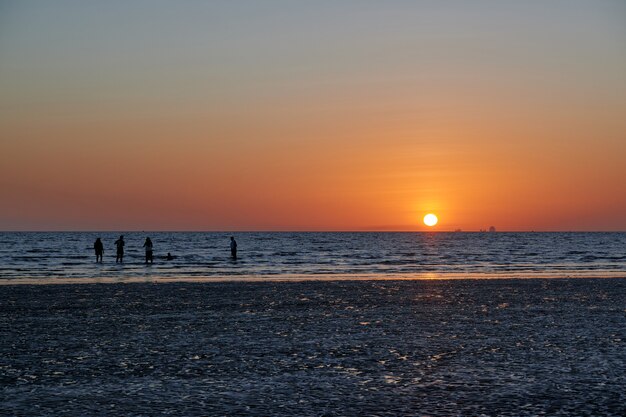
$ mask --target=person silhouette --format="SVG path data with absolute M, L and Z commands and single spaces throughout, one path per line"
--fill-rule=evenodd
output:
M 149 261 L 151 265 L 153 262 L 153 245 L 151 239 L 147 237 L 143 246 L 144 248 L 145 246 L 145 257 L 146 265 L 147 265 Z
M 237 243 L 234 238 L 234 237 L 231 236 L 230 239 L 230 244 L 231 256 L 233 260 L 236 260 L 237 258 Z
M 96 257 L 96 263 L 100 262 L 101 263 L 102 263 L 103 251 L 104 251 L 103 244 L 100 237 L 98 237 L 95 242 L 94 244 L 94 248 Z
M 116 263 L 121 262 L 119 263 L 123 263 L 124 249 L 125 242 L 124 241 L 124 236 L 120 235 L 119 239 L 115 242 L 115 244 L 117 248 L 116 259 Z
M 166 258 L 166 260 L 170 261 L 174 259 L 174 255 L 173 257 L 170 252 L 168 252 Z

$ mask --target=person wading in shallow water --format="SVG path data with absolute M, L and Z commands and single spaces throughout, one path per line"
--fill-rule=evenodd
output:
M 231 256 L 233 260 L 236 260 L 237 258 L 237 243 L 234 238 L 234 237 L 231 236 L 230 241 Z
M 143 246 L 144 248 L 145 246 L 145 258 L 146 266 L 148 263 L 152 264 L 153 262 L 153 245 L 151 239 L 147 237 Z
M 96 257 L 96 263 L 100 262 L 102 264 L 103 250 L 104 252 L 103 243 L 101 242 L 101 238 L 97 238 L 94 244 L 94 248 Z
M 124 247 L 125 243 L 123 239 L 123 235 L 120 235 L 120 237 L 115 243 L 117 250 L 116 259 L 116 263 L 121 262 L 119 263 L 123 263 L 124 249 Z

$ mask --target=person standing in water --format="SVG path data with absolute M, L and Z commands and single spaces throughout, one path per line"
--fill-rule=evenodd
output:
M 151 265 L 153 262 L 153 245 L 151 239 L 147 237 L 143 246 L 144 248 L 145 246 L 145 259 L 146 265 L 147 265 L 149 261 Z
M 103 251 L 104 251 L 103 244 L 100 237 L 98 237 L 95 242 L 94 244 L 94 248 L 96 257 L 96 263 L 102 263 Z
M 115 243 L 115 244 L 117 248 L 116 259 L 116 263 L 121 262 L 119 263 L 123 263 L 124 249 L 124 247 L 125 243 L 123 239 L 123 235 L 120 235 L 120 237 Z
M 231 256 L 233 260 L 236 260 L 237 258 L 237 243 L 234 238 L 234 237 L 231 236 L 230 239 L 230 244 Z

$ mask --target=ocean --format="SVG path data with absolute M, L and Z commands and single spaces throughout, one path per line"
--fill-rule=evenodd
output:
M 0 282 L 33 281 L 69 279 L 85 281 L 107 279 L 118 281 L 131 280 L 203 280 L 253 279 L 360 278 L 475 278 L 590 277 L 626 277 L 626 232 L 603 233 L 530 233 L 400 232 L 396 233 L 368 232 L 243 232 L 233 233 L 238 243 L 238 260 L 230 259 L 229 240 L 231 233 L 206 232 L 123 232 L 126 243 L 124 264 L 115 264 L 115 243 L 121 232 L 2 232 L 0 236 Z M 148 235 L 153 240 L 155 261 L 150 267 L 145 265 L 142 245 Z M 101 237 L 105 248 L 103 264 L 96 264 L 93 245 L 97 237 Z M 169 261 L 164 259 L 169 251 L 175 258 Z
M 219 415 L 284 416 L 538 416 L 626 416 L 626 233 L 236 233 L 240 259 L 230 260 L 229 233 L 125 233 L 126 255 L 124 265 L 115 264 L 114 242 L 120 233 L 0 233 L 0 293 L 0 415 L 160 415 L 193 416 Z M 154 243 L 155 265 L 145 266 L 142 244 L 148 235 Z M 100 236 L 105 246 L 104 263 L 96 265 L 92 242 Z M 169 251 L 176 258 L 168 262 L 164 257 Z

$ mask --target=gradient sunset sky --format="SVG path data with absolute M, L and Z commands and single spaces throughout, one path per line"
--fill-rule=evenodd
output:
M 476 230 L 493 225 L 499 230 L 626 230 L 626 1 L 610 1 L 180 1 L 0 1 L 0 230 L 426 230 L 421 217 L 432 211 L 441 219 L 435 230 Z

